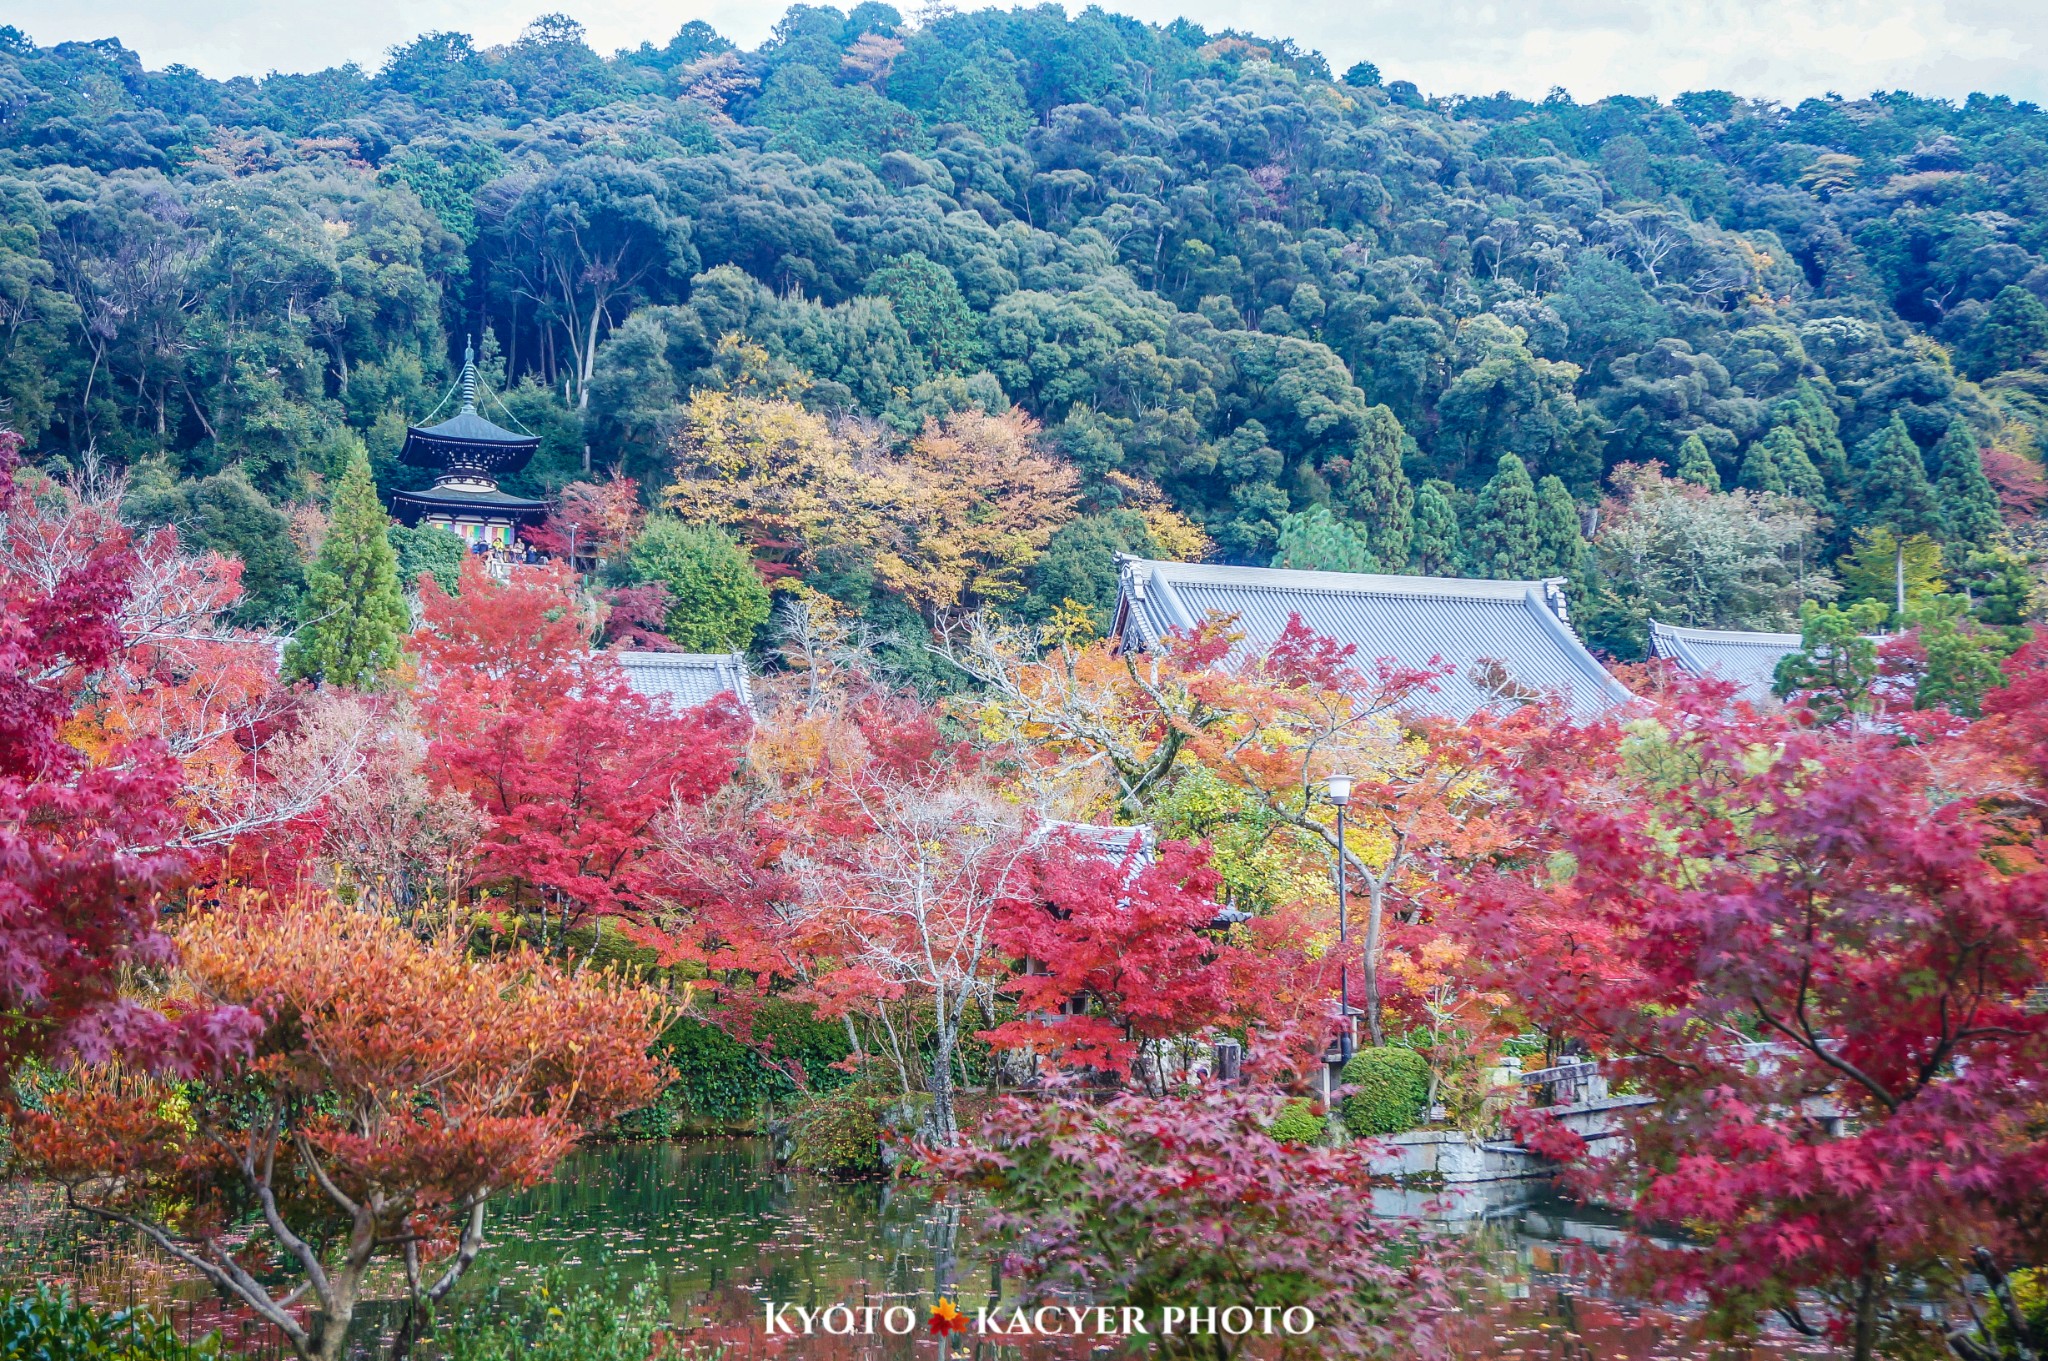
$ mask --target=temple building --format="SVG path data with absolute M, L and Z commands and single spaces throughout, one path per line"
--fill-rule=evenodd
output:
M 1369 671 L 1381 659 L 1408 668 L 1448 667 L 1448 674 L 1406 698 L 1402 709 L 1462 721 L 1480 710 L 1501 708 L 1552 695 L 1581 720 L 1631 702 L 1632 694 L 1591 655 L 1569 624 L 1563 578 L 1531 581 L 1482 580 L 1305 571 L 1178 563 L 1118 555 L 1120 589 L 1113 633 L 1128 648 L 1153 650 L 1174 630 L 1193 630 L 1207 615 L 1233 616 L 1233 629 L 1244 637 L 1233 657 L 1262 654 L 1276 643 L 1293 615 L 1318 634 L 1356 646 L 1352 664 Z
M 681 711 L 707 703 L 722 693 L 728 695 L 751 716 L 757 716 L 744 654 L 704 654 L 627 650 L 615 654 L 631 690 Z
M 1652 655 L 1670 661 L 1686 672 L 1733 681 L 1738 687 L 1735 697 L 1762 708 L 1777 704 L 1773 691 L 1777 665 L 1783 658 L 1800 649 L 1803 637 L 1796 633 L 1751 632 L 1687 628 L 1651 620 L 1648 630 Z
M 498 489 L 497 477 L 524 469 L 539 445 L 538 437 L 508 430 L 483 417 L 477 410 L 479 382 L 472 348 L 466 346 L 464 364 L 458 386 L 462 405 L 455 416 L 438 424 L 409 427 L 400 458 L 408 466 L 438 470 L 434 485 L 423 490 L 394 492 L 391 502 L 392 513 L 406 525 L 437 525 L 460 535 L 473 550 L 480 544 L 502 551 L 511 550 L 521 526 L 541 523 L 549 511 L 549 502 L 512 496 Z

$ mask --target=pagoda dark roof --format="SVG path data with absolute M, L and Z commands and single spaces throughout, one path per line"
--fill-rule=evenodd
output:
M 465 410 L 452 419 L 430 427 L 409 427 L 400 460 L 408 465 L 492 477 L 524 468 L 539 445 L 538 437 L 515 435 L 470 410 Z
M 425 489 L 394 492 L 392 498 L 394 512 L 409 525 L 425 514 L 470 511 L 486 516 L 536 522 L 550 510 L 550 502 L 516 497 L 493 488 L 486 490 L 450 485 L 444 482 Z
M 410 426 L 400 457 L 406 465 L 491 476 L 524 468 L 539 445 L 539 437 L 510 431 L 481 415 L 477 408 L 479 380 L 472 350 L 466 348 L 464 365 L 458 383 L 462 403 L 456 416 L 431 426 Z
M 452 418 L 431 426 L 409 428 L 409 433 L 430 439 L 452 442 L 503 445 L 536 446 L 538 437 L 518 434 L 494 423 L 472 409 L 465 409 Z

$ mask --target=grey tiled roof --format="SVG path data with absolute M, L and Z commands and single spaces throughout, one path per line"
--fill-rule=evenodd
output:
M 1128 645 L 1151 649 L 1173 628 L 1191 628 L 1209 613 L 1234 615 L 1248 651 L 1262 651 L 1276 642 L 1293 613 L 1315 632 L 1358 647 L 1352 662 L 1365 669 L 1381 659 L 1416 669 L 1438 662 L 1453 669 L 1433 690 L 1410 697 L 1407 709 L 1461 720 L 1500 701 L 1500 680 L 1515 690 L 1555 692 L 1578 717 L 1593 716 L 1632 698 L 1585 648 L 1566 622 L 1562 581 L 1501 581 L 1296 571 L 1161 562 L 1119 555 L 1120 591 L 1116 630 Z
M 755 711 L 744 657 L 740 654 L 702 654 L 650 651 L 622 651 L 615 654 L 632 689 L 648 698 L 666 699 L 679 709 L 705 704 L 721 693 L 732 693 L 750 715 Z
M 1135 856 L 1135 863 L 1141 868 L 1151 864 L 1157 857 L 1157 837 L 1150 823 L 1131 826 L 1106 826 L 1068 821 L 1048 821 L 1038 827 L 1031 838 L 1035 843 L 1063 839 L 1071 843 L 1077 851 L 1089 852 L 1120 861 Z
M 1737 698 L 1756 704 L 1774 702 L 1772 687 L 1778 660 L 1801 647 L 1801 635 L 1789 633 L 1745 632 L 1696 629 L 1663 624 L 1652 620 L 1649 628 L 1652 653 L 1696 675 L 1715 675 L 1738 684 Z

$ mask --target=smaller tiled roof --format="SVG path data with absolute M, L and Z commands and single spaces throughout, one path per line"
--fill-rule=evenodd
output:
M 1246 653 L 1261 653 L 1277 642 L 1293 614 L 1318 634 L 1357 647 L 1352 663 L 1367 670 L 1380 660 L 1419 670 L 1435 662 L 1450 669 L 1432 690 L 1409 696 L 1407 709 L 1462 721 L 1481 709 L 1496 707 L 1516 695 L 1556 694 L 1577 717 L 1593 717 L 1633 697 L 1587 650 L 1566 621 L 1563 579 L 1506 581 L 1303 571 L 1164 562 L 1119 555 L 1120 593 L 1114 631 L 1128 647 L 1153 648 L 1174 629 L 1190 630 L 1209 614 L 1233 616 Z
M 393 492 L 394 501 L 414 502 L 430 508 L 472 506 L 504 513 L 545 512 L 551 507 L 549 501 L 517 497 L 491 486 L 487 489 L 461 486 L 442 482 L 424 489 Z
M 1653 620 L 1649 627 L 1652 653 L 1695 675 L 1712 675 L 1738 684 L 1737 698 L 1757 705 L 1775 702 L 1772 690 L 1777 664 L 1783 657 L 1799 649 L 1802 639 L 1800 634 L 1696 629 L 1664 624 Z
M 628 684 L 635 692 L 654 699 L 665 699 L 679 709 L 692 708 L 710 701 L 720 694 L 732 694 L 750 715 L 755 712 L 745 659 L 742 654 L 704 654 L 652 651 L 623 651 L 613 654 L 624 669 Z
M 1042 823 L 1031 838 L 1035 842 L 1061 840 L 1071 843 L 1077 851 L 1088 852 L 1120 861 L 1135 856 L 1135 864 L 1140 868 L 1150 865 L 1156 858 L 1157 836 L 1150 825 L 1112 826 L 1058 820 Z

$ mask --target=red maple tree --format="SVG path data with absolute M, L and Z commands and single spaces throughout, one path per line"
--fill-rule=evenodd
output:
M 1798 1327 L 1831 1331 L 1861 1359 L 1922 1324 L 1900 1301 L 1918 1287 L 1958 1299 L 1976 1247 L 2039 1261 L 2041 1224 L 2027 1212 L 2048 1176 L 2041 1119 L 2048 1082 L 2048 1015 L 2027 1000 L 2048 974 L 2048 872 L 2000 862 L 2000 827 L 1981 802 L 1928 777 L 1943 764 L 1893 735 L 1814 729 L 1800 717 L 1728 709 L 1711 690 L 1676 689 L 1656 721 L 1558 730 L 1578 760 L 1524 763 L 1516 780 L 1523 826 L 1543 829 L 1556 850 L 1541 862 L 1477 877 L 1471 887 L 1500 970 L 1538 1022 L 1585 1039 L 1659 1100 L 1629 1127 L 1631 1154 L 1587 1169 L 1583 1179 L 1631 1201 L 1640 1225 L 1688 1224 L 1700 1240 L 1679 1251 L 1636 1242 L 1640 1278 L 1657 1292 L 1704 1292 L 1733 1329 L 1772 1309 Z M 1554 1153 L 1584 1154 L 1578 1139 L 1538 1123 L 1531 1136 Z M 1830 1313 L 1820 1324 L 1802 1312 L 1816 1294 Z
M 0 1092 L 24 1058 L 98 1061 L 119 1054 L 138 1067 L 197 1072 L 248 1043 L 252 1022 L 237 1008 L 194 1007 L 170 1017 L 122 994 L 122 979 L 132 971 L 161 969 L 175 956 L 157 921 L 164 899 L 190 867 L 186 855 L 171 847 L 181 831 L 179 764 L 158 740 L 146 738 L 111 745 L 96 763 L 65 737 L 89 680 L 114 660 L 122 647 L 120 619 L 138 562 L 126 533 L 111 532 L 59 564 L 20 541 L 43 521 L 14 475 L 20 438 L 0 431 Z
M 1023 865 L 1000 908 L 993 938 L 1006 953 L 1032 965 L 1008 985 L 1022 1015 L 983 1035 L 994 1046 L 1056 1052 L 1066 1064 L 1128 1075 L 1141 1046 L 1198 1033 L 1241 1012 L 1233 987 L 1239 950 L 1205 933 L 1217 920 L 1219 879 L 1203 849 L 1179 842 L 1164 844 L 1150 863 L 1104 853 L 1069 834 L 1057 834 Z
M 513 910 L 540 913 L 543 931 L 570 928 L 587 915 L 632 915 L 646 904 L 656 821 L 675 804 L 699 803 L 731 777 L 748 719 L 729 698 L 682 712 L 632 691 L 614 660 L 592 648 L 568 569 L 551 565 L 500 584 L 470 560 L 454 597 L 423 581 L 424 626 L 415 639 L 423 671 L 420 716 L 430 738 L 429 763 L 439 781 L 466 794 L 488 819 L 477 845 L 472 884 L 500 892 Z

